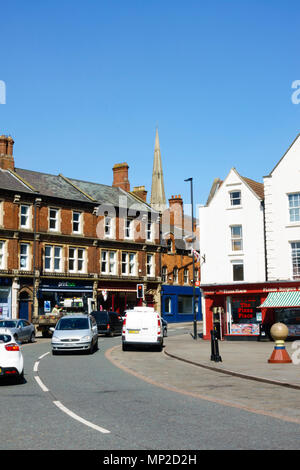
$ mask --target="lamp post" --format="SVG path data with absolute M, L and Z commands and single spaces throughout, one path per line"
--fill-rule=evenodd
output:
M 36 252 L 37 224 L 37 207 L 40 207 L 41 202 L 41 198 L 36 198 L 34 202 L 34 230 L 33 251 L 33 295 L 32 308 L 33 312 L 32 313 L 33 317 L 36 317 L 35 305 L 36 297 Z
M 189 178 L 183 181 L 186 181 L 184 182 L 190 181 L 191 199 L 192 219 L 192 249 L 193 269 L 193 296 L 192 305 L 193 315 L 194 321 L 193 319 L 194 325 L 194 339 L 197 340 L 197 318 L 195 306 L 195 259 L 193 246 L 194 244 L 194 216 L 193 195 L 193 178 Z

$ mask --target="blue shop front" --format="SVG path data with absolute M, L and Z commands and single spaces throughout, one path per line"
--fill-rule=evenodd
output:
M 194 320 L 193 305 L 193 287 L 185 286 L 162 285 L 161 295 L 162 307 L 162 314 L 164 319 L 168 322 L 188 322 Z M 195 310 L 197 314 L 197 320 L 202 321 L 201 298 L 200 287 L 195 287 Z

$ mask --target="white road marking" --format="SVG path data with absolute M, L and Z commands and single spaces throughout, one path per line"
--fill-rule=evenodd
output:
M 78 421 L 87 426 L 91 427 L 93 429 L 105 434 L 110 433 L 110 431 L 96 425 L 82 418 L 74 413 L 64 406 L 61 402 L 57 401 L 53 401 L 54 404 L 62 411 L 74 419 Z
M 34 376 L 35 379 L 39 385 L 41 389 L 45 392 L 49 392 L 49 389 L 46 387 L 38 376 Z
M 106 434 L 110 433 L 110 431 L 106 429 L 96 425 L 82 418 L 67 408 L 59 401 L 53 401 L 53 405 L 54 404 L 62 411 L 74 419 L 91 428 L 99 432 Z M 38 375 L 33 376 L 40 387 L 44 392 L 49 392 L 49 390 L 44 384 L 41 380 Z M 33 371 L 38 372 L 39 361 L 36 361 L 34 365 Z M 41 359 L 50 353 L 48 352 L 39 357 L 39 359 Z
M 47 355 L 51 353 L 50 352 L 46 352 L 46 353 L 39 357 L 39 360 L 43 358 Z

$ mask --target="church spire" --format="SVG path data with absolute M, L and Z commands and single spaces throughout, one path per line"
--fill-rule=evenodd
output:
M 151 197 L 150 203 L 153 208 L 158 211 L 163 212 L 166 208 L 166 200 L 164 186 L 163 174 L 161 157 L 160 146 L 159 141 L 158 128 L 156 128 L 155 142 L 154 157 L 152 178 Z

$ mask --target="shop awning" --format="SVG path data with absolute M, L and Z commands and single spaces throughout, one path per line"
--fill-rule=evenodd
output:
M 284 292 L 270 292 L 265 300 L 258 308 L 281 308 L 296 307 L 300 307 L 300 291 L 288 291 Z

